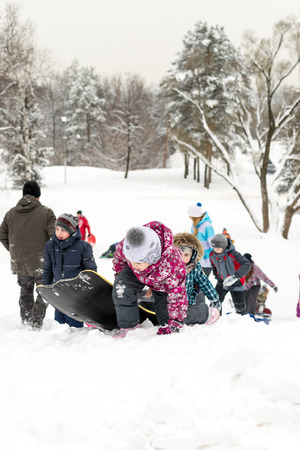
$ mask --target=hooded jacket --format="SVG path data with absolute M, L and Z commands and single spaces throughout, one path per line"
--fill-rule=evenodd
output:
M 250 275 L 249 279 L 246 282 L 245 286 L 246 290 L 248 290 L 254 286 L 259 285 L 261 285 L 261 280 L 268 284 L 271 288 L 275 288 L 275 283 L 268 278 L 266 274 L 262 271 L 258 265 L 257 266 L 253 260 L 252 261 L 253 265 L 252 263 L 251 269 L 252 267 L 252 273 L 247 276 L 246 279 Z
M 213 251 L 210 254 L 210 258 L 212 265 L 213 273 L 217 280 L 219 284 L 223 284 L 223 280 L 229 276 L 235 275 L 238 279 L 232 286 L 227 287 L 223 286 L 223 289 L 237 291 L 241 291 L 245 290 L 245 276 L 251 268 L 251 264 L 249 260 L 236 251 L 234 246 L 231 241 L 227 237 L 228 244 L 224 251 L 220 254 L 218 254 Z
M 210 253 L 212 248 L 210 243 L 215 234 L 214 230 L 212 226 L 212 222 L 207 212 L 205 212 L 204 218 L 198 223 L 196 227 L 197 233 L 196 237 L 201 243 L 203 247 L 204 253 L 201 259 L 201 267 L 211 267 L 210 257 Z M 195 228 L 193 224 L 190 232 L 194 233 Z
M 207 297 L 209 301 L 214 302 L 218 301 L 219 297 L 218 294 L 209 280 L 202 270 L 201 263 L 199 262 L 202 258 L 204 253 L 203 246 L 195 236 L 189 233 L 179 233 L 174 236 L 174 244 L 176 247 L 187 246 L 193 249 L 197 252 L 197 256 L 193 262 L 186 265 L 187 273 L 186 284 L 186 288 L 188 299 L 189 305 L 196 305 L 196 297 L 199 292 L 199 289 L 201 289 Z
M 14 274 L 20 274 L 30 276 L 41 276 L 43 269 L 43 262 L 44 248 L 46 243 L 52 236 L 55 225 L 55 216 L 52 210 L 42 205 L 38 199 L 32 196 L 27 194 L 18 202 L 16 206 L 9 210 L 6 214 L 0 227 L 0 240 L 6 249 L 10 252 L 11 262 L 11 269 Z
M 97 267 L 93 255 L 92 247 L 86 242 L 81 240 L 81 235 L 77 225 L 76 231 L 65 240 L 59 240 L 54 233 L 51 241 L 46 243 L 44 257 L 44 269 L 42 281 L 44 285 L 52 284 L 61 279 L 67 279 L 76 277 L 83 270 L 88 269 L 97 271 Z
M 169 318 L 175 320 L 182 321 L 186 316 L 186 312 L 188 303 L 185 285 L 186 277 L 186 273 L 185 264 L 182 258 L 180 250 L 173 245 L 173 236 L 172 231 L 160 222 L 154 221 L 144 225 L 154 230 L 157 234 L 161 243 L 161 257 L 157 263 L 148 266 L 147 270 L 141 271 L 134 269 L 130 261 L 125 258 L 123 247 L 124 243 L 124 239 L 117 245 L 113 260 L 113 269 L 117 275 L 126 267 L 129 266 L 138 280 L 145 285 L 155 290 L 167 293 L 168 308 Z

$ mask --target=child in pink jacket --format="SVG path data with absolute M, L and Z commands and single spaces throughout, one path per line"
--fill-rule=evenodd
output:
M 113 268 L 116 274 L 113 290 L 113 299 L 116 310 L 118 325 L 121 329 L 114 337 L 125 337 L 128 331 L 139 327 L 138 294 L 143 290 L 144 286 L 151 288 L 154 299 L 157 320 L 161 326 L 156 334 L 169 334 L 173 332 L 179 332 L 186 314 L 188 302 L 185 285 L 186 277 L 186 268 L 179 249 L 173 246 L 173 236 L 172 231 L 160 222 L 154 221 L 144 225 L 131 228 L 127 233 L 124 239 L 117 245 L 113 260 Z

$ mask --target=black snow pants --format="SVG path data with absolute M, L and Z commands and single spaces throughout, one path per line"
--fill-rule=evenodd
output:
M 113 291 L 112 295 L 116 311 L 118 326 L 121 328 L 132 328 L 139 323 L 139 318 L 138 295 L 143 289 L 145 285 L 136 278 L 132 270 L 128 267 L 125 267 L 116 277 L 113 287 Z M 152 289 L 152 293 L 154 300 L 156 317 L 160 325 L 164 325 L 168 323 L 169 318 L 167 304 L 167 293 L 158 291 Z
M 203 324 L 207 321 L 209 313 L 208 305 L 205 303 L 205 299 L 203 294 L 202 291 L 196 296 L 196 301 L 195 305 L 189 305 L 187 311 L 187 316 L 184 321 L 184 323 L 188 325 L 199 324 Z
M 256 310 L 256 304 L 257 296 L 259 292 L 261 286 L 259 285 L 255 285 L 250 288 L 250 289 L 245 291 L 245 300 L 247 308 L 247 312 L 253 314 L 255 314 Z
M 37 277 L 25 275 L 18 274 L 18 283 L 21 288 L 20 293 L 19 303 L 20 309 L 20 314 L 22 321 L 27 321 L 41 325 L 46 314 L 47 305 L 38 294 L 36 300 L 34 300 L 34 287 L 42 283 L 42 276 Z
M 245 290 L 241 290 L 237 291 L 224 289 L 222 283 L 217 283 L 216 287 L 215 288 L 219 296 L 219 299 L 221 303 L 222 304 L 224 300 L 227 293 L 230 292 L 234 305 L 235 309 L 237 313 L 242 315 L 246 314 L 245 294 Z M 221 313 L 222 315 L 222 310 Z

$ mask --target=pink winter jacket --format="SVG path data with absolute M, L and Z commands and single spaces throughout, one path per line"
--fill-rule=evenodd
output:
M 186 277 L 186 268 L 179 249 L 173 246 L 173 235 L 171 230 L 158 221 L 154 221 L 144 225 L 154 230 L 158 235 L 160 239 L 162 247 L 162 252 L 160 260 L 155 264 L 151 265 L 144 271 L 135 270 L 132 266 L 129 260 L 126 259 L 123 249 L 124 239 L 117 245 L 113 260 L 113 269 L 117 275 L 127 266 L 131 268 L 134 274 L 139 281 L 152 289 L 163 292 L 167 292 L 168 310 L 169 318 L 174 320 L 183 321 L 186 316 L 188 302 L 185 285 Z

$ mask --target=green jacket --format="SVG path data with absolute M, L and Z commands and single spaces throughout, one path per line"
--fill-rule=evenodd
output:
M 0 241 L 10 253 L 11 259 L 11 269 L 14 274 L 19 274 L 33 276 L 40 276 L 43 272 L 43 268 L 44 248 L 46 243 L 52 236 L 54 231 L 56 218 L 52 210 L 42 205 L 39 200 L 30 195 L 26 195 L 18 202 L 16 206 L 9 210 L 6 214 L 0 227 Z

